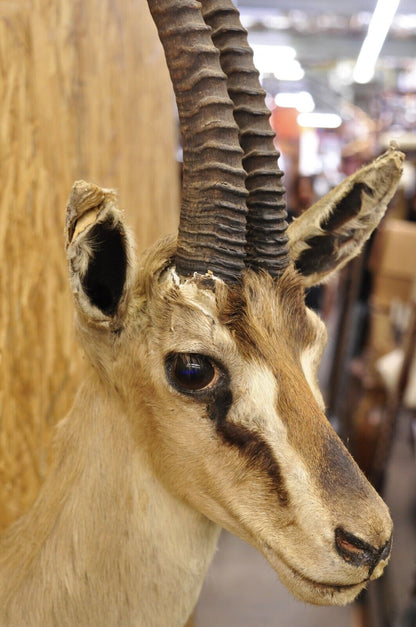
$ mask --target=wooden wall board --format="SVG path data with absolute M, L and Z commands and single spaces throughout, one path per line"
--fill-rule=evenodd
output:
M 136 233 L 139 250 L 177 227 L 178 181 L 175 159 L 176 135 L 172 92 L 162 49 L 144 0 L 28 0 L 16 2 L 6 0 L 0 3 L 0 528 L 8 525 L 32 504 L 47 470 L 51 435 L 55 423 L 69 409 L 83 370 L 83 357 L 75 339 L 72 325 L 73 315 L 63 244 L 64 215 L 67 198 L 73 181 L 82 178 L 119 191 L 120 203 Z

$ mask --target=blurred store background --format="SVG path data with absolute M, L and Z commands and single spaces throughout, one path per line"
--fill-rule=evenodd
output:
M 312 608 L 294 600 L 277 581 L 277 577 L 257 553 L 225 533 L 206 582 L 195 618 L 196 627 L 309 627 L 329 625 L 364 627 L 416 626 L 416 614 L 411 614 L 416 577 L 416 493 L 414 440 L 416 408 L 416 365 L 413 360 L 416 328 L 416 0 L 351 0 L 342 3 L 331 0 L 239 0 L 238 5 L 267 97 L 285 176 L 289 219 L 298 215 L 345 177 L 385 150 L 393 139 L 407 155 L 401 184 L 377 233 L 367 245 L 361 257 L 347 267 L 336 279 L 308 296 L 310 305 L 317 309 L 329 327 L 331 340 L 322 363 L 321 377 L 331 421 L 370 478 L 389 503 L 395 525 L 395 543 L 392 560 L 381 583 L 369 587 L 369 591 L 355 606 L 347 608 Z

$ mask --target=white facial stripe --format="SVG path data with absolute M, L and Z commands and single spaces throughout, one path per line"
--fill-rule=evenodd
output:
M 235 400 L 228 419 L 247 428 L 261 437 L 270 447 L 284 479 L 284 483 L 292 502 L 297 501 L 297 523 L 300 527 L 305 520 L 316 535 L 325 537 L 326 541 L 332 541 L 332 529 L 331 522 L 326 514 L 322 514 L 322 502 L 313 482 L 304 461 L 297 450 L 291 445 L 288 439 L 286 423 L 277 411 L 278 384 L 272 372 L 264 365 L 253 362 L 245 364 L 245 372 L 244 380 L 249 382 L 245 388 L 236 389 L 233 393 Z M 291 555 L 290 559 L 296 564 L 297 557 Z
M 319 388 L 317 377 L 317 368 L 319 364 L 317 358 L 317 351 L 314 345 L 303 352 L 301 358 L 301 364 L 306 379 L 313 394 L 321 409 L 325 406 L 321 392 Z
M 245 362 L 244 369 L 244 374 L 241 378 L 243 384 L 239 386 L 237 381 L 233 380 L 237 388 L 233 391 L 233 395 L 236 401 L 235 405 L 236 417 L 238 423 L 260 434 L 276 433 L 276 429 L 282 433 L 280 434 L 286 436 L 286 428 L 280 419 L 276 420 L 276 412 L 277 384 L 275 378 L 270 370 L 266 366 L 255 361 Z
M 313 394 L 321 409 L 325 409 L 325 404 L 320 390 L 317 376 L 318 370 L 322 356 L 327 340 L 327 333 L 326 328 L 323 322 L 315 313 L 310 310 L 307 311 L 309 318 L 316 330 L 316 339 L 314 343 L 302 352 L 301 363 L 304 374 Z
M 241 380 L 245 383 L 233 389 L 234 402 L 229 415 L 229 420 L 244 427 L 264 441 L 271 449 L 276 461 L 282 468 L 282 473 L 286 480 L 286 475 L 289 468 L 294 470 L 291 475 L 297 476 L 297 481 L 301 480 L 303 486 L 307 480 L 307 475 L 297 453 L 289 444 L 287 434 L 287 427 L 277 411 L 278 382 L 272 372 L 266 365 L 255 361 L 244 363 L 244 375 Z

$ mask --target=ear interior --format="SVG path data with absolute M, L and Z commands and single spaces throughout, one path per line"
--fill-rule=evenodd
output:
M 116 193 L 110 189 L 105 189 L 84 181 L 75 181 L 68 200 L 66 218 L 66 246 L 71 285 L 77 307 L 91 321 L 119 325 L 126 312 L 131 292 L 134 263 L 134 246 L 132 238 L 123 220 L 122 213 L 118 210 Z
M 299 272 L 303 275 L 305 287 L 319 284 L 357 255 L 383 216 L 387 207 L 397 188 L 403 168 L 404 154 L 399 151 L 396 145 L 392 144 L 388 151 L 347 178 L 290 224 L 288 230 L 291 258 Z
M 362 191 L 366 192 L 370 196 L 374 195 L 372 189 L 364 183 L 355 183 L 352 188 L 340 201 L 328 217 L 323 220 L 321 224 L 321 229 L 325 231 L 332 231 L 341 227 L 346 223 L 359 214 L 361 210 Z
M 104 221 L 96 223 L 89 229 L 85 243 L 92 250 L 86 273 L 80 280 L 85 293 L 92 304 L 107 316 L 112 316 L 116 313 L 123 291 L 126 280 L 127 267 L 126 239 L 120 223 L 114 226 L 114 221 L 110 218 Z
M 327 272 L 335 265 L 342 245 L 354 237 L 354 228 L 342 228 L 359 215 L 362 205 L 362 197 L 363 191 L 372 197 L 372 190 L 365 183 L 356 183 L 348 193 L 338 202 L 329 215 L 321 221 L 320 226 L 321 233 L 306 240 L 307 247 L 301 253 L 295 263 L 296 267 L 305 277 L 318 272 Z

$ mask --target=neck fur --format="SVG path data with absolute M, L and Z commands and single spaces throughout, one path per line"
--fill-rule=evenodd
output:
M 59 424 L 56 442 L 56 461 L 33 508 L 0 538 L 0 625 L 108 625 L 159 627 L 184 625 L 195 604 L 218 539 L 219 527 L 167 491 L 153 473 L 145 452 L 137 444 L 131 434 L 131 427 L 117 400 L 104 392 L 97 379 L 93 377 L 84 384 L 69 415 Z

